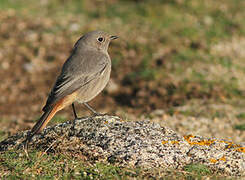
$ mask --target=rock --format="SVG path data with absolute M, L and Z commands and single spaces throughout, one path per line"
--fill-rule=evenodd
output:
M 104 116 L 84 117 L 75 121 L 75 125 L 73 130 L 73 125 L 70 121 L 47 128 L 41 134 L 35 135 L 30 143 L 30 147 L 41 150 L 51 152 L 62 152 L 84 156 L 85 160 L 94 161 L 106 162 L 122 166 L 152 168 L 158 167 L 166 168 L 183 169 L 186 165 L 196 163 L 203 164 L 207 166 L 212 170 L 216 172 L 220 172 L 227 175 L 238 176 L 245 176 L 245 148 L 227 141 L 216 139 L 208 139 L 198 136 L 189 135 L 183 137 L 167 127 L 162 127 L 158 124 L 147 121 L 126 122 L 115 116 L 110 116 L 106 115 Z M 26 130 L 6 139 L 0 143 L 0 151 L 4 151 L 22 147 L 22 143 L 27 134 Z

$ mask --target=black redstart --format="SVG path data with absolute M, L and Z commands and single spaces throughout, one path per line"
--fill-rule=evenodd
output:
M 62 70 L 55 83 L 48 97 L 46 104 L 43 108 L 44 113 L 43 114 L 38 121 L 34 126 L 28 135 L 26 139 L 24 148 L 27 153 L 28 144 L 34 135 L 38 133 L 43 129 L 56 113 L 61 110 L 67 106 L 72 105 L 73 111 L 76 120 L 77 116 L 73 102 L 77 101 L 84 104 L 88 108 L 95 114 L 98 114 L 95 110 L 86 103 L 91 100 L 101 92 L 105 87 L 108 82 L 110 77 L 111 67 L 111 60 L 107 51 L 110 41 L 119 37 L 113 36 L 101 31 L 93 31 L 88 33 L 83 36 L 75 43 L 74 47 L 70 56 L 63 65 Z

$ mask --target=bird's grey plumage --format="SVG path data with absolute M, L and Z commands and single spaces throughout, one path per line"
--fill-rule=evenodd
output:
M 85 104 L 94 113 L 98 113 L 85 103 L 92 99 L 102 91 L 108 82 L 109 80 L 111 68 L 111 61 L 108 52 L 107 52 L 110 41 L 117 38 L 116 36 L 110 36 L 106 33 L 101 31 L 93 31 L 82 36 L 76 43 L 69 58 L 67 59 L 62 68 L 61 72 L 56 81 L 48 97 L 46 104 L 43 108 L 44 113 L 43 114 L 38 121 L 34 126 L 28 135 L 25 141 L 24 149 L 27 154 L 28 144 L 34 135 L 42 130 L 57 112 L 69 105 L 73 104 L 72 105 L 75 118 L 77 118 L 73 102 L 78 101 Z
M 43 111 L 46 111 L 54 105 L 58 101 L 67 95 L 72 93 L 77 90 L 79 91 L 82 96 L 86 96 L 87 98 L 84 97 L 84 103 L 90 100 L 94 97 L 94 93 L 92 98 L 88 98 L 93 95 L 91 94 L 87 86 L 91 87 L 93 83 L 94 87 L 97 84 L 91 81 L 95 81 L 100 79 L 104 82 L 100 86 L 100 88 L 97 88 L 99 92 L 94 92 L 96 95 L 104 88 L 107 83 L 109 79 L 111 66 L 111 61 L 107 51 L 109 42 L 104 44 L 106 45 L 101 47 L 96 45 L 96 41 L 99 36 L 108 36 L 105 32 L 96 31 L 87 34 L 79 39 L 75 45 L 70 56 L 64 64 L 61 72 L 57 79 L 55 84 L 48 97 L 46 104 L 43 108 Z M 105 77 L 101 79 L 101 75 L 106 71 Z M 83 100 L 79 98 L 81 103 Z M 95 40 L 91 42 L 91 39 Z

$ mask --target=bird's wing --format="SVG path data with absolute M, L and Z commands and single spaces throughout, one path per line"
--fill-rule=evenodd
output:
M 78 55 L 75 54 L 77 53 L 73 53 L 64 64 L 62 70 L 61 74 L 58 77 L 55 84 L 48 97 L 46 104 L 43 108 L 43 111 L 47 111 L 50 107 L 51 109 L 55 103 L 66 96 L 74 92 L 94 79 L 101 75 L 105 69 L 109 64 L 109 58 L 107 55 L 100 53 L 86 51 L 86 56 L 81 53 Z

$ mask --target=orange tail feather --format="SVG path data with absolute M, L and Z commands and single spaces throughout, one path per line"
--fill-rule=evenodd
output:
M 57 102 L 55 106 L 48 110 L 43 113 L 43 114 L 38 121 L 34 126 L 31 131 L 27 136 L 26 140 L 25 141 L 24 149 L 27 151 L 28 145 L 29 142 L 36 133 L 38 133 L 45 128 L 48 123 L 53 117 L 56 113 L 65 107 L 69 105 L 73 102 L 74 102 L 77 96 L 77 92 L 75 92 L 69 95 Z
M 31 134 L 34 134 L 38 133 L 44 129 L 50 120 L 51 120 L 58 110 L 57 105 L 55 107 L 50 110 L 43 113 L 43 114 L 38 121 L 34 126 L 31 131 Z

